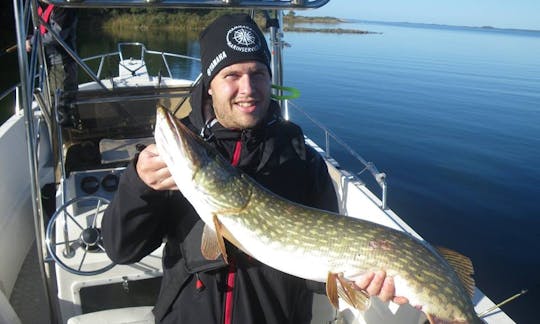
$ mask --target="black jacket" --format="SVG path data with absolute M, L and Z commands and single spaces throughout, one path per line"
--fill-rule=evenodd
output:
M 76 34 L 78 19 L 75 9 L 64 8 L 55 6 L 48 22 L 50 26 L 72 50 L 76 51 Z M 47 32 L 42 35 L 42 41 L 44 46 L 48 64 L 58 65 L 59 64 L 63 64 L 67 61 L 74 62 L 72 58 L 54 38 L 51 33 Z M 44 12 L 49 5 L 39 2 L 40 6 Z
M 166 239 L 163 260 L 163 277 L 160 294 L 154 310 L 156 322 L 169 323 L 223 323 L 227 316 L 231 323 L 309 323 L 311 318 L 312 291 L 322 289 L 320 285 L 277 271 L 238 251 L 232 246 L 227 246 L 231 261 L 228 266 L 222 260 L 208 261 L 201 255 L 200 246 L 203 223 L 187 200 L 177 191 L 156 191 L 146 186 L 137 175 L 134 160 L 122 175 L 117 193 L 105 213 L 102 226 L 104 244 L 110 259 L 123 264 L 136 262 L 156 249 Z M 297 125 L 279 118 L 279 107 L 273 102 L 264 127 L 238 132 L 225 129 L 217 124 L 205 131 L 205 137 L 227 158 L 231 160 L 238 141 L 243 146 L 237 165 L 256 180 L 274 192 L 293 201 L 326 210 L 337 211 L 337 199 L 324 161 L 316 151 L 305 145 L 302 131 Z M 199 133 L 204 126 L 201 111 L 195 110 L 183 122 Z

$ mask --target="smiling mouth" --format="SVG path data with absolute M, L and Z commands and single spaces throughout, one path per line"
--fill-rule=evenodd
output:
M 241 102 L 235 102 L 235 106 L 241 111 L 244 112 L 249 113 L 253 112 L 256 108 L 257 101 L 243 101 Z

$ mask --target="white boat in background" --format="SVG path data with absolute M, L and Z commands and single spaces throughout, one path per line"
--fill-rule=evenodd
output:
M 167 62 L 173 58 L 198 63 L 198 58 L 146 49 L 141 43 L 119 43 L 117 52 L 81 59 L 71 50 L 67 49 L 93 81 L 79 85 L 78 92 L 69 94 L 58 92 L 50 99 L 46 74 L 42 69 L 43 55 L 39 37 L 32 53 L 27 54 L 24 49 L 28 21 L 37 21 L 36 0 L 28 0 L 23 8 L 20 1 L 14 1 L 18 44 L 18 55 L 21 83 L 5 92 L 0 99 L 13 95 L 17 98 L 13 115 L 0 128 L 0 184 L 0 323 L 154 323 L 151 313 L 162 274 L 160 248 L 139 262 L 129 265 L 115 265 L 107 257 L 102 247 L 99 227 L 103 211 L 114 194 L 119 177 L 139 146 L 153 141 L 152 133 L 155 120 L 155 108 L 158 103 L 166 106 L 180 117 L 188 112 L 187 98 L 197 80 L 174 78 Z M 326 138 L 324 145 L 318 145 L 308 137 L 306 141 L 325 157 L 338 194 L 342 214 L 357 216 L 407 232 L 421 239 L 419 235 L 386 205 L 386 177 L 318 123 Z M 329 0 L 202 0 L 91 0 L 71 1 L 53 0 L 48 2 L 59 6 L 83 8 L 143 6 L 177 8 L 235 8 L 265 10 L 268 18 L 275 22 L 269 29 L 274 84 L 282 86 L 282 10 L 316 8 L 326 4 Z M 332 309 L 325 296 L 314 295 L 313 323 L 425 323 L 424 315 L 411 306 L 388 305 L 373 298 L 372 306 L 363 314 L 344 305 L 339 312 Z M 381 195 L 374 194 L 360 177 L 343 169 L 329 154 L 331 142 L 343 145 L 345 150 L 351 153 L 380 187 Z M 472 300 L 476 310 L 487 323 L 515 323 L 477 288 Z M 159 56 L 166 71 L 162 74 L 150 75 L 146 58 L 150 56 Z M 112 78 L 102 78 L 101 71 L 105 60 L 118 60 L 118 75 Z M 277 88 L 275 96 L 280 99 L 286 118 L 290 109 L 302 110 Z M 97 66 L 96 72 L 88 66 L 91 61 Z M 67 94 L 71 98 L 68 105 L 63 99 Z

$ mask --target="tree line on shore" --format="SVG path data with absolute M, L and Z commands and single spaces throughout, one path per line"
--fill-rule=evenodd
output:
M 249 13 L 249 10 L 236 9 L 221 9 L 217 10 L 207 9 L 189 9 L 185 10 L 169 9 L 145 8 L 134 8 L 124 9 L 105 8 L 81 11 L 80 19 L 83 24 L 88 25 L 94 28 L 102 28 L 108 30 L 138 30 L 161 29 L 189 31 L 196 31 L 201 30 L 217 17 L 226 13 L 239 12 L 244 12 Z M 320 31 L 323 29 L 315 28 L 298 28 L 293 25 L 296 23 L 338 24 L 345 21 L 338 18 L 330 17 L 311 17 L 299 16 L 293 11 L 289 11 L 284 16 L 284 24 L 283 29 L 287 31 Z M 265 20 L 262 12 L 257 11 L 255 15 L 255 19 L 261 28 L 265 30 Z M 340 28 L 334 29 L 329 28 L 325 32 L 343 32 L 352 31 Z

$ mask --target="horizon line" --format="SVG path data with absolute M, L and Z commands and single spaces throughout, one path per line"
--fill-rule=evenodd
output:
M 356 18 L 337 18 L 346 21 L 344 22 L 355 20 L 355 21 L 388 24 L 404 24 L 425 25 L 447 27 L 453 27 L 470 28 L 486 30 L 498 30 L 515 31 L 536 32 L 540 32 L 540 29 L 513 28 L 503 27 L 499 27 L 488 25 L 478 26 L 462 25 L 458 25 L 439 23 L 414 22 L 404 21 L 392 21 L 376 20 Z

